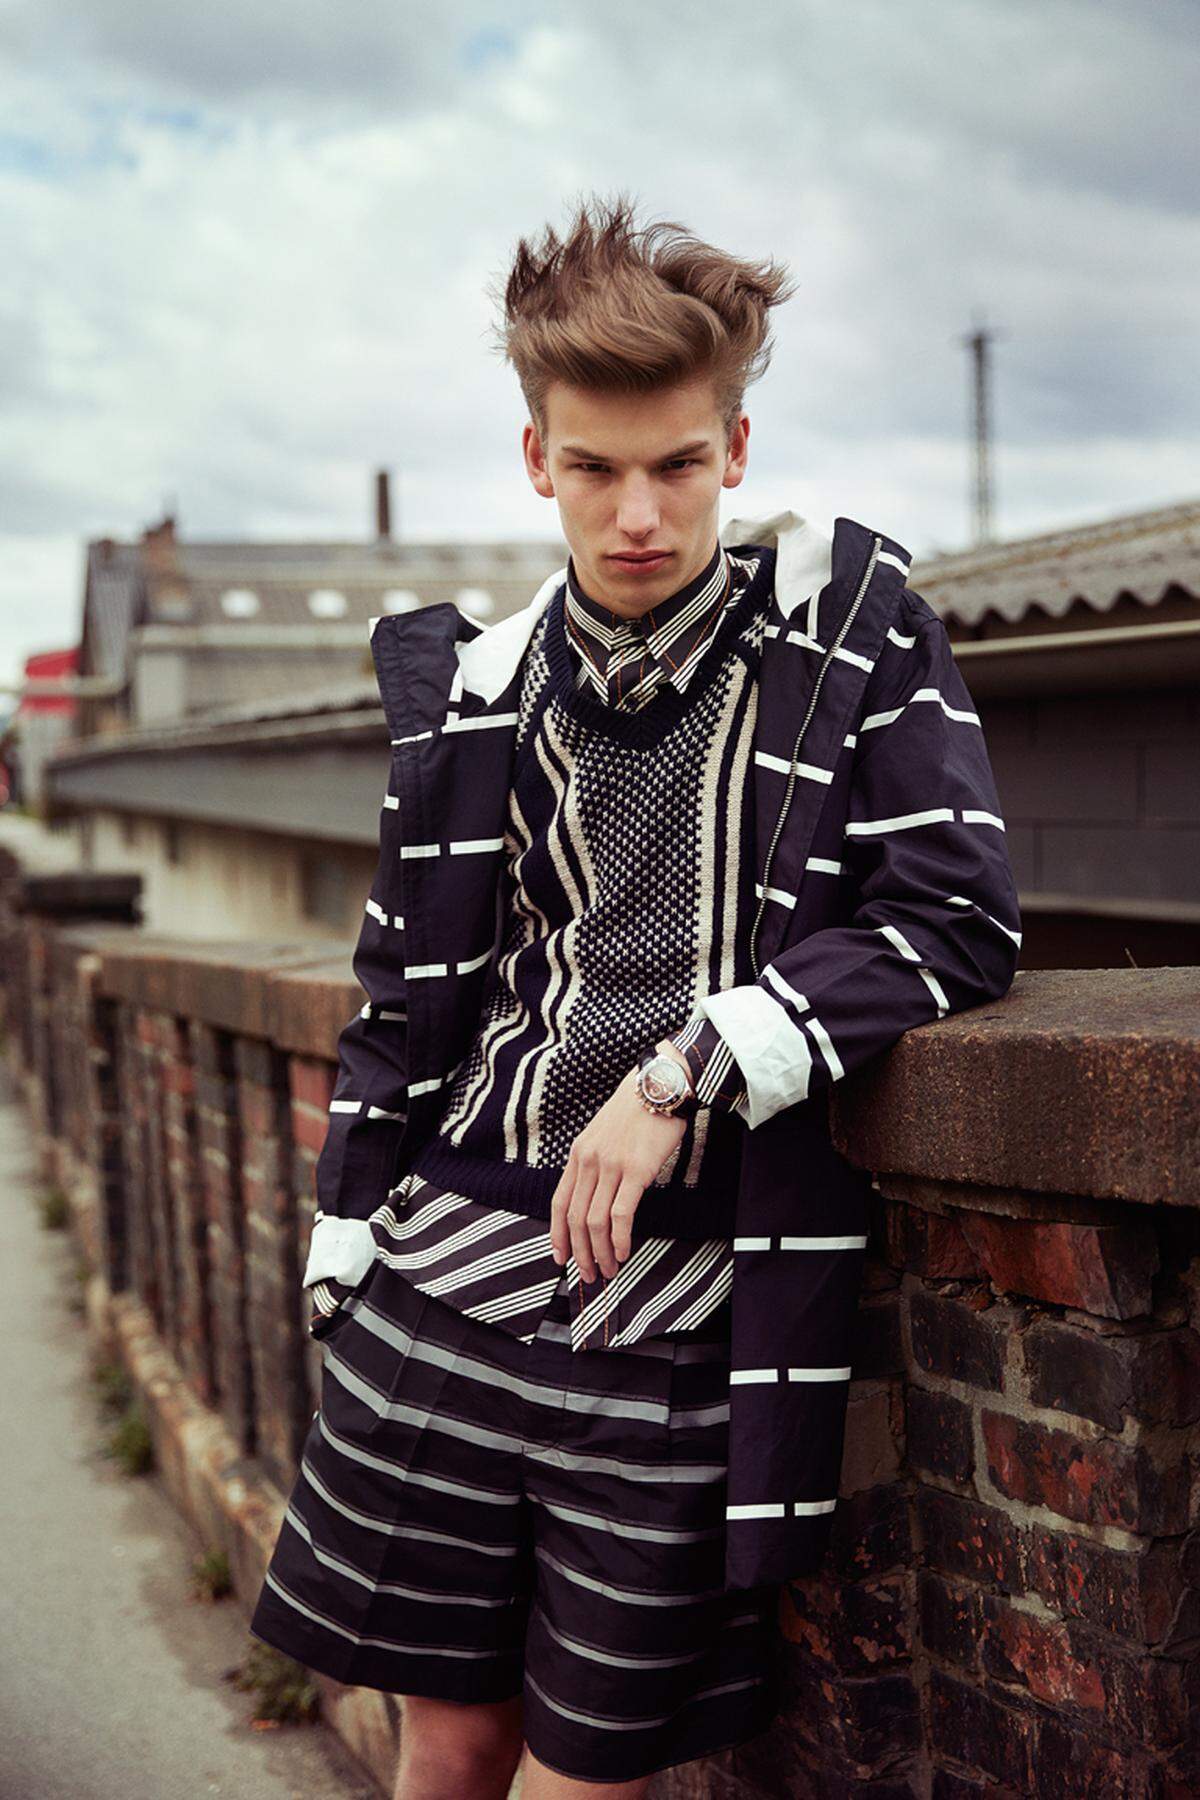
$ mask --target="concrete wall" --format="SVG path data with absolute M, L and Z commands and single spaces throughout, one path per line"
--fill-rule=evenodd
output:
M 171 820 L 98 810 L 88 817 L 88 830 L 81 835 L 81 860 L 94 869 L 134 871 L 142 875 L 144 922 L 148 929 L 190 939 L 259 938 L 266 932 L 279 937 L 356 937 L 375 867 L 377 851 L 359 846 L 332 846 L 269 833 L 182 819 Z
M 1200 695 L 1184 689 L 1079 694 L 981 702 L 979 707 L 1007 830 L 1009 848 L 1022 899 L 1042 894 L 1189 905 L 1200 923 Z
M 133 660 L 131 677 L 133 724 L 147 728 L 204 715 L 212 710 L 258 702 L 265 696 L 323 694 L 332 688 L 374 677 L 366 623 L 356 628 L 352 644 L 314 644 L 307 648 L 282 644 L 277 647 L 236 651 L 218 648 L 173 649 L 166 645 L 140 649 Z

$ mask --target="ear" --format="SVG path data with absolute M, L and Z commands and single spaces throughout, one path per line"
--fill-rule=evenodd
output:
M 527 473 L 536 492 L 547 498 L 554 497 L 555 491 L 546 460 L 544 449 L 536 427 L 532 422 L 527 422 L 523 429 L 522 438 L 523 456 Z
M 740 485 L 746 472 L 748 457 L 748 440 L 750 428 L 749 414 L 742 413 L 731 434 L 722 481 L 723 487 L 732 488 Z

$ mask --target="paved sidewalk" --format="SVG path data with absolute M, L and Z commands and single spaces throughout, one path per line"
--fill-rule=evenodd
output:
M 237 1599 L 208 1606 L 190 1599 L 187 1575 L 200 1546 L 152 1476 L 126 1477 L 101 1454 L 104 1431 L 88 1380 L 89 1350 L 83 1319 L 70 1310 L 76 1256 L 68 1235 L 41 1229 L 30 1141 L 7 1080 L 0 1075 L 0 1257 L 4 1272 L 4 1377 L 0 1390 L 0 1697 L 0 1800 L 343 1800 L 378 1800 L 379 1791 L 327 1727 L 250 1728 L 254 1697 L 222 1681 L 222 1672 L 241 1661 L 252 1643 Z

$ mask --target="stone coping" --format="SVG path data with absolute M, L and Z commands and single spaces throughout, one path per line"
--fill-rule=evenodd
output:
M 933 1175 L 942 1181 L 1179 1205 L 1200 1205 L 1200 968 L 1018 971 L 1008 995 L 906 1033 L 892 1050 L 834 1089 L 834 1141 L 858 1164 L 871 1170 Z
M 1015 1190 L 1180 1205 L 1200 1205 L 1200 968 L 1020 971 L 1005 997 L 913 1029 L 891 1049 L 833 1087 L 830 1098 L 834 1142 L 852 1161 L 878 1175 L 908 1175 L 987 1190 L 980 1199 Z M 363 1002 L 351 970 L 349 942 L 227 942 L 178 940 L 117 927 L 55 927 L 59 955 L 96 954 L 100 993 L 274 1043 L 285 1052 L 333 1060 L 339 1032 Z
M 351 970 L 352 944 L 335 940 L 271 941 L 180 940 L 156 934 L 89 927 L 69 927 L 55 932 L 62 955 L 93 955 L 97 960 L 96 982 L 99 993 L 136 1005 L 198 1021 L 230 1032 L 273 1042 L 286 1051 L 326 1058 L 335 1057 L 337 1035 L 364 999 Z

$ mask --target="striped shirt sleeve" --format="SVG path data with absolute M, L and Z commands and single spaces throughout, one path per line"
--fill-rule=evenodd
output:
M 310 1284 L 307 1290 L 311 1304 L 308 1326 L 310 1335 L 316 1336 L 321 1335 L 323 1326 L 340 1308 L 343 1301 L 353 1290 L 353 1285 L 330 1278 L 326 1278 Z
M 1021 939 L 1018 900 L 994 778 L 980 722 L 942 622 L 919 596 L 910 595 L 871 672 L 856 738 L 843 853 L 855 885 L 851 922 L 818 930 L 776 954 L 754 983 L 719 991 L 698 1003 L 736 1057 L 748 1092 L 739 1110 L 751 1128 L 827 1087 L 891 1046 L 906 1030 L 1004 995 L 1014 977 Z
M 680 1030 L 668 1039 L 683 1055 L 689 1068 L 693 1090 L 699 1104 L 732 1111 L 745 1099 L 746 1093 L 740 1070 L 731 1050 L 713 1023 L 701 1012 L 697 1011 Z

